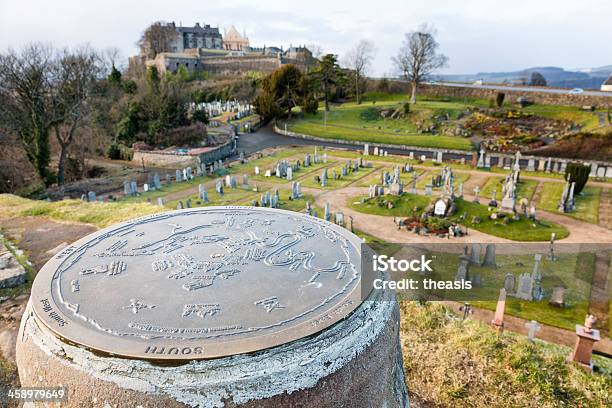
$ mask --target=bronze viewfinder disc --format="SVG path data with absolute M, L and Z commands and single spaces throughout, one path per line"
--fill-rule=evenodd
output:
M 76 242 L 52 258 L 42 269 L 36 278 L 32 292 L 32 302 L 36 317 L 60 338 L 97 351 L 124 357 L 155 360 L 185 360 L 214 358 L 270 348 L 316 333 L 344 318 L 361 303 L 360 239 L 345 229 L 320 219 L 289 211 L 249 207 L 209 207 L 168 212 L 144 217 L 103 229 Z

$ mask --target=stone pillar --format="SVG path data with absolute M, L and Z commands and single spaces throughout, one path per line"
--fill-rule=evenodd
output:
M 374 291 L 372 295 L 387 298 L 366 300 L 350 316 L 316 335 L 262 351 L 209 360 L 193 361 L 179 366 L 157 365 L 147 361 L 100 355 L 64 342 L 53 335 L 37 318 L 29 304 L 22 320 L 17 345 L 17 359 L 22 387 L 62 386 L 68 388 L 68 400 L 62 403 L 62 407 L 148 406 L 181 407 L 203 406 L 210 407 L 294 407 L 298 406 L 329 407 L 405 407 L 409 405 L 405 385 L 401 347 L 399 341 L 399 309 L 391 294 Z
M 593 367 L 591 359 L 593 347 L 594 343 L 600 340 L 600 334 L 599 330 L 591 329 L 590 332 L 586 330 L 585 326 L 580 325 L 576 325 L 576 331 L 577 339 L 573 350 L 566 360 L 575 362 L 587 370 L 592 371 Z

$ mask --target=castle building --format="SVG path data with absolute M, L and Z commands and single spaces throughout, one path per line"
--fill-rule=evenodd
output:
M 605 83 L 604 81 L 604 84 L 602 84 L 601 89 L 603 91 L 611 91 L 612 93 L 612 74 Z
M 172 37 L 166 50 L 156 54 L 155 58 L 149 59 L 143 51 L 139 56 L 130 58 L 130 69 L 134 72 L 140 72 L 143 68 L 155 66 L 160 73 L 169 72 L 176 72 L 180 67 L 184 67 L 189 73 L 204 71 L 219 74 L 231 74 L 248 72 L 252 71 L 268 73 L 285 64 L 294 64 L 302 69 L 307 70 L 317 62 L 307 48 L 302 46 L 296 47 L 290 46 L 285 52 L 282 48 L 274 47 L 265 47 L 261 48 L 251 47 L 246 34 L 241 35 L 232 24 L 223 37 L 220 33 L 219 29 L 206 24 L 202 25 L 197 23 L 192 27 L 177 26 L 174 22 L 165 25 Z
M 212 27 L 208 24 L 200 25 L 200 23 L 196 23 L 193 27 L 176 26 L 174 22 L 167 25 L 175 29 L 176 35 L 169 51 L 170 52 L 182 52 L 188 49 L 202 49 L 223 50 L 223 38 L 217 27 Z
M 247 34 L 241 35 L 236 29 L 233 24 L 225 34 L 223 38 L 223 46 L 225 50 L 232 51 L 242 51 L 251 46 L 246 35 Z

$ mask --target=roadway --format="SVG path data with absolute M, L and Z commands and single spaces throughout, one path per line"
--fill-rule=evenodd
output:
M 541 92 L 555 94 L 560 94 L 569 95 L 569 89 L 565 89 L 542 87 L 511 86 L 506 85 L 488 84 L 478 85 L 466 83 L 442 82 L 438 82 L 434 83 L 429 83 L 426 85 L 435 86 L 442 86 L 466 88 L 484 89 L 504 91 L 527 92 Z M 586 90 L 581 93 L 571 94 L 573 96 L 586 96 L 607 97 L 612 98 L 612 92 L 588 90 Z

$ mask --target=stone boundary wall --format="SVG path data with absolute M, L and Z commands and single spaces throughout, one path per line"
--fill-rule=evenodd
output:
M 281 62 L 278 57 L 268 56 L 239 56 L 235 57 L 206 57 L 201 59 L 202 69 L 209 72 L 214 73 L 241 72 L 252 71 L 256 71 L 269 73 L 281 66 Z
M 197 167 L 201 164 L 208 165 L 218 160 L 222 160 L 230 156 L 234 153 L 234 143 L 231 137 L 228 141 L 206 152 L 197 155 L 179 154 L 175 152 L 157 151 L 145 151 L 135 150 L 132 161 L 139 164 L 144 163 L 145 166 L 174 167 L 180 168 L 191 167 Z
M 318 142 L 342 144 L 352 146 L 363 146 L 367 143 L 372 150 L 375 147 L 393 150 L 400 150 L 408 152 L 414 152 L 415 158 L 421 155 L 432 154 L 427 158 L 434 158 L 437 152 L 441 152 L 445 155 L 449 155 L 453 158 L 458 159 L 465 158 L 467 162 L 472 160 L 473 156 L 477 155 L 477 151 L 468 151 L 452 149 L 446 149 L 422 147 L 404 145 L 384 144 L 359 141 L 324 138 L 283 130 L 274 123 L 272 131 L 285 136 Z M 596 161 L 578 159 L 558 158 L 551 158 L 551 168 L 554 168 L 556 162 L 560 167 L 561 163 L 580 162 L 587 164 L 591 164 L 594 168 L 590 177 L 607 178 L 612 178 L 612 162 Z M 523 155 L 520 161 L 521 168 L 526 169 L 531 158 L 534 162 L 535 170 L 542 169 L 549 157 L 527 155 Z M 492 168 L 499 165 L 502 158 L 506 164 L 514 162 L 514 154 L 507 154 L 495 152 L 486 153 L 492 157 L 491 164 Z
M 528 100 L 538 104 L 570 106 L 595 106 L 599 108 L 612 108 L 612 93 L 608 96 L 599 96 L 559 93 L 553 93 L 533 91 L 527 92 L 520 90 L 497 90 L 473 87 L 458 87 L 439 85 L 431 85 L 423 84 L 419 86 L 419 93 L 431 96 L 442 97 L 473 98 L 481 98 L 488 99 L 495 98 L 498 92 L 506 93 L 506 100 L 515 104 L 519 97 L 523 97 Z M 409 84 L 402 83 L 406 88 L 406 92 L 408 92 Z

